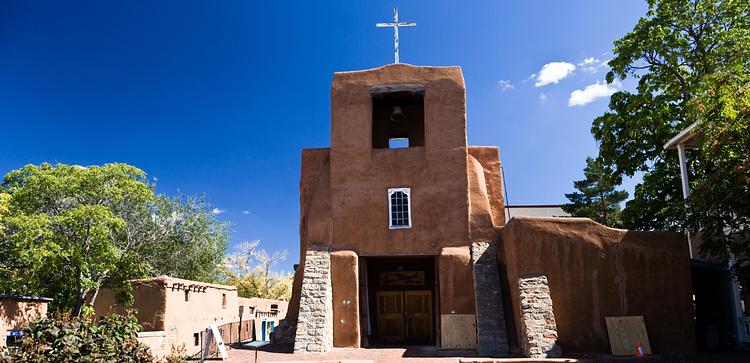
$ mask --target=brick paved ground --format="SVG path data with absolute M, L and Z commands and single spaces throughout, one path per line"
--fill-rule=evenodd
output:
M 401 362 L 416 363 L 420 362 L 431 363 L 470 363 L 474 362 L 491 363 L 526 363 L 539 362 L 550 363 L 557 362 L 582 363 L 597 362 L 620 363 L 684 363 L 697 362 L 701 363 L 750 362 L 750 352 L 739 352 L 692 355 L 655 355 L 644 358 L 622 357 L 614 357 L 606 355 L 577 355 L 571 358 L 539 360 L 512 358 L 506 359 L 497 359 L 475 358 L 475 351 L 450 350 L 443 350 L 433 347 L 421 346 L 402 348 L 374 348 L 368 349 L 334 348 L 333 352 L 322 354 L 292 354 L 292 345 L 272 345 L 261 348 L 257 356 L 257 362 L 299 362 L 352 363 Z M 229 356 L 228 363 L 255 362 L 255 351 L 248 349 L 241 349 L 235 348 L 229 350 Z
M 420 362 L 441 363 L 457 363 L 459 357 L 475 357 L 475 351 L 451 350 L 440 350 L 433 347 L 427 347 L 423 346 L 402 348 L 374 348 L 370 349 L 336 348 L 330 353 L 318 354 L 291 354 L 291 347 L 276 345 L 278 346 L 267 346 L 258 351 L 257 362 L 335 362 L 350 363 L 381 362 L 405 362 L 416 363 Z M 228 363 L 255 362 L 255 351 L 248 349 L 240 349 L 236 348 L 229 351 L 229 358 Z

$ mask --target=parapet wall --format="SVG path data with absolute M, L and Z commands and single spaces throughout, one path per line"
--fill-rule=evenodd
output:
M 584 218 L 560 218 L 514 217 L 501 229 L 498 259 L 507 276 L 514 321 L 518 337 L 526 336 L 521 332 L 519 288 L 515 282 L 521 277 L 540 273 L 547 277 L 559 337 L 558 342 L 564 354 L 580 352 L 610 353 L 605 317 L 643 315 L 654 352 L 694 352 L 695 338 L 692 319 L 690 263 L 685 236 L 669 232 L 639 232 L 609 228 Z

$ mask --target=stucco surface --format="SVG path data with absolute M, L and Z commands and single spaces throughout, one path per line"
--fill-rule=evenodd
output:
M 179 347 L 184 344 L 187 354 L 193 354 L 200 351 L 200 346 L 195 344 L 194 334 L 202 332 L 211 325 L 221 326 L 225 324 L 239 321 L 239 305 L 236 287 L 217 284 L 211 284 L 174 278 L 166 276 L 132 281 L 134 302 L 139 322 L 144 326 L 144 331 L 162 331 L 166 334 L 159 346 L 150 347 L 157 356 L 169 354 L 172 346 Z M 98 317 L 112 312 L 121 312 L 125 309 L 116 302 L 114 289 L 109 288 L 101 290 L 93 307 Z M 185 287 L 189 288 L 186 301 Z
M 424 254 L 438 255 L 442 248 L 464 245 L 468 242 L 468 178 L 466 172 L 466 125 L 464 80 L 459 67 L 420 67 L 398 64 L 365 71 L 338 73 L 334 75 L 331 91 L 331 147 L 330 152 L 332 239 L 331 249 L 352 250 L 359 254 L 372 256 Z M 370 90 L 371 86 L 404 83 L 424 85 L 425 146 L 400 149 L 372 149 L 372 105 Z M 387 188 L 411 187 L 412 215 L 412 229 L 388 229 L 388 211 Z
M 164 281 L 160 280 L 141 280 L 132 284 L 133 303 L 132 307 L 135 311 L 135 314 L 144 331 L 159 331 L 164 330 L 165 307 L 166 291 L 163 289 Z M 110 313 L 124 314 L 127 308 L 117 303 L 116 290 L 112 288 L 103 288 L 99 292 L 95 301 L 94 308 L 98 316 L 106 315 Z
M 468 151 L 469 157 L 474 159 L 481 165 L 481 169 L 476 169 L 477 171 L 481 170 L 485 185 L 486 197 L 489 203 L 490 211 L 492 218 L 492 224 L 495 226 L 503 226 L 505 223 L 504 205 L 505 207 L 504 192 L 502 181 L 502 171 L 498 147 L 488 146 L 469 146 Z M 472 194 L 472 201 L 476 198 L 475 194 Z M 474 204 L 471 209 L 474 210 Z
M 295 271 L 291 297 L 286 320 L 290 322 L 295 322 L 298 316 L 303 273 L 303 269 L 307 248 L 310 244 L 323 246 L 330 245 L 331 237 L 330 176 L 330 155 L 328 147 L 319 149 L 303 149 L 302 154 L 300 185 L 300 257 L 299 268 Z
M 504 266 L 509 281 L 517 281 L 520 277 L 535 274 L 547 275 L 562 350 L 567 353 L 584 352 L 609 353 L 609 346 L 604 317 L 609 316 L 643 315 L 652 347 L 656 353 L 693 352 L 695 339 L 692 322 L 690 262 L 684 236 L 676 233 L 662 232 L 638 232 L 608 228 L 588 219 L 568 218 L 517 217 L 510 220 L 501 231 L 501 248 L 498 255 L 500 264 Z M 510 284 L 511 303 L 516 323 L 520 316 L 517 284 Z M 518 330 L 516 336 L 524 336 Z
M 472 267 L 469 247 L 474 240 L 488 242 L 494 240 L 497 230 L 504 222 L 501 173 L 498 149 L 494 147 L 466 147 L 466 91 L 460 67 L 421 67 L 399 64 L 363 71 L 335 73 L 331 89 L 331 147 L 327 149 L 303 149 L 300 183 L 300 267 L 305 265 L 305 252 L 312 248 L 324 248 L 331 251 L 350 251 L 332 255 L 332 268 L 343 273 L 333 273 L 334 309 L 334 337 L 336 346 L 355 346 L 360 343 L 361 329 L 357 304 L 343 305 L 342 301 L 352 301 L 348 296 L 358 297 L 356 261 L 352 261 L 350 255 L 365 257 L 410 256 L 437 256 L 439 286 L 437 304 L 443 314 L 475 314 Z M 374 86 L 414 84 L 424 88 L 424 146 L 395 149 L 374 148 L 372 131 L 373 104 L 371 92 Z M 387 189 L 403 187 L 411 189 L 411 228 L 390 230 Z M 293 322 L 298 319 L 303 269 L 297 268 L 287 321 Z
M 47 302 L 22 300 L 11 298 L 0 298 L 0 346 L 5 346 L 7 334 L 11 330 L 22 330 L 27 327 L 29 323 L 39 318 L 46 316 L 47 312 Z
M 351 251 L 339 251 L 331 253 L 331 268 L 333 304 L 333 341 L 334 347 L 346 347 L 359 348 L 361 339 L 359 321 L 359 294 L 358 271 L 358 258 L 357 254 Z
M 461 247 L 444 248 L 438 260 L 439 277 L 440 285 L 440 310 L 441 314 L 475 314 L 474 303 L 473 268 L 469 246 Z

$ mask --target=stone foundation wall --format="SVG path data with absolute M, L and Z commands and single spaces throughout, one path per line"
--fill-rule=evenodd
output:
M 327 250 L 317 250 L 309 249 L 306 254 L 300 299 L 300 306 L 296 330 L 294 353 L 320 353 L 332 351 L 333 346 L 333 321 L 331 271 L 330 254 Z
M 551 296 L 546 276 L 534 276 L 518 278 L 518 286 L 520 295 L 521 313 L 521 330 L 522 334 L 520 341 L 524 354 L 532 358 L 538 358 L 557 357 L 561 356 L 561 351 L 557 341 L 558 337 Z
M 495 244 L 484 242 L 474 242 L 471 247 L 474 281 L 477 324 L 477 348 L 480 356 L 491 356 L 495 357 L 508 355 L 508 342 L 501 287 L 496 257 L 496 249 Z

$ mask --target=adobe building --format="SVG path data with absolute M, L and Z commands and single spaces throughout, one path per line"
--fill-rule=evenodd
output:
M 691 319 L 690 263 L 683 236 L 675 233 L 646 233 L 607 228 L 587 219 L 519 217 L 506 224 L 499 153 L 497 146 L 467 146 L 466 119 L 466 91 L 460 67 L 428 67 L 394 64 L 375 69 L 334 74 L 331 90 L 331 148 L 303 149 L 300 188 L 300 266 L 296 269 L 292 300 L 278 336 L 294 343 L 294 352 L 324 352 L 336 347 L 368 347 L 423 344 L 446 348 L 477 349 L 480 355 L 497 356 L 520 354 L 537 357 L 558 355 L 562 352 L 610 352 L 604 316 L 644 315 L 653 351 L 692 352 L 694 335 Z
M 206 283 L 163 276 L 152 278 L 131 280 L 133 299 L 133 306 L 125 307 L 118 302 L 116 288 L 105 288 L 100 291 L 94 305 L 96 316 L 102 316 L 112 313 L 124 313 L 127 308 L 134 308 L 138 322 L 143 326 L 143 331 L 138 333 L 138 339 L 149 347 L 155 356 L 162 357 L 169 355 L 173 347 L 177 348 L 184 347 L 186 355 L 193 355 L 199 353 L 203 344 L 205 331 L 212 325 L 216 325 L 225 344 L 262 338 L 266 341 L 286 312 L 288 302 L 263 299 L 238 297 L 237 288 L 233 286 Z
M 47 316 L 48 304 L 53 300 L 50 298 L 0 294 L 0 338 L 0 347 L 18 344 L 23 335 L 23 331 L 31 323 L 36 320 Z

